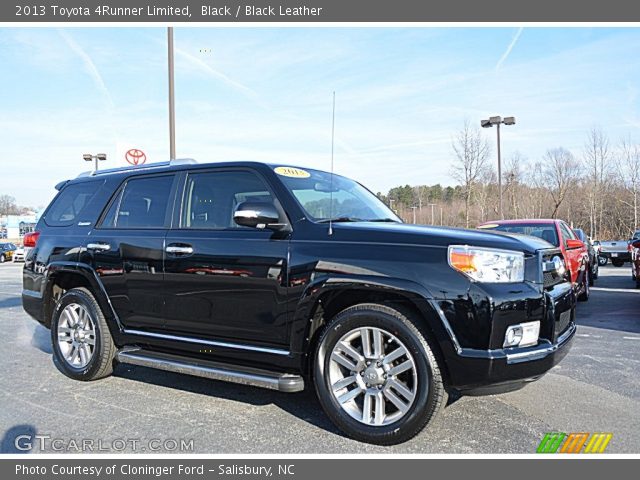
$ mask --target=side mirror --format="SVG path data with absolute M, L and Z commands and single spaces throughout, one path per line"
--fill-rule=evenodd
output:
M 573 249 L 584 248 L 585 244 L 580 240 L 576 239 L 567 239 L 566 242 L 566 248 L 569 249 Z
M 276 208 L 272 203 L 266 202 L 243 202 L 237 206 L 233 217 L 236 224 L 242 226 L 262 229 L 267 228 L 277 230 L 281 229 L 284 225 L 279 223 L 279 214 Z

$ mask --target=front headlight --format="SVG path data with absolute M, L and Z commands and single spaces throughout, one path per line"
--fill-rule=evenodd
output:
M 477 282 L 490 283 L 499 283 L 522 282 L 524 278 L 524 256 L 522 252 L 458 245 L 451 245 L 448 250 L 448 257 L 449 265 L 456 270 L 461 272 Z

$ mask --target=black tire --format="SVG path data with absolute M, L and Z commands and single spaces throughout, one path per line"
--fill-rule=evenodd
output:
M 624 265 L 624 261 L 617 259 L 612 259 L 612 262 L 613 266 L 618 267 L 622 267 Z
M 608 261 L 608 258 L 604 256 L 598 256 L 598 262 L 599 266 L 603 266 L 607 265 Z
M 419 320 L 413 314 L 403 311 L 401 307 L 370 303 L 352 306 L 344 310 L 333 318 L 326 327 L 319 340 L 314 359 L 314 381 L 317 394 L 323 409 L 335 425 L 350 437 L 360 441 L 381 445 L 392 445 L 404 442 L 418 434 L 438 413 L 447 402 L 447 398 L 440 369 L 429 340 L 429 336 L 419 328 Z M 402 342 L 414 359 L 417 378 L 416 394 L 413 403 L 402 417 L 390 424 L 375 426 L 362 423 L 351 416 L 341 407 L 331 390 L 331 382 L 329 378 L 330 357 L 334 347 L 343 336 L 360 327 L 371 327 L 381 329 L 393 335 Z
M 592 279 L 594 280 L 598 279 L 599 273 L 599 263 L 596 261 L 593 266 L 592 271 Z
M 589 300 L 590 292 L 590 286 L 592 283 L 590 269 L 586 268 L 585 267 L 584 276 L 582 284 L 582 290 L 578 297 L 578 301 L 585 302 Z
M 111 375 L 116 349 L 103 313 L 100 307 L 91 292 L 85 288 L 75 288 L 66 292 L 60 299 L 54 311 L 51 324 L 51 333 L 54 361 L 59 369 L 67 376 L 76 380 L 87 381 L 96 380 Z M 58 341 L 58 330 L 61 314 L 66 306 L 73 303 L 78 304 L 85 308 L 90 316 L 94 326 L 95 334 L 95 344 L 93 353 L 87 365 L 82 368 L 77 368 L 69 364 L 62 353 Z

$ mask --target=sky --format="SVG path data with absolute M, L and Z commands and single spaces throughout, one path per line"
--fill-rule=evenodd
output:
M 452 138 L 467 120 L 474 125 L 491 115 L 516 116 L 517 125 L 502 128 L 503 159 L 518 151 L 532 163 L 541 159 L 547 149 L 562 146 L 580 156 L 588 129 L 600 125 L 614 142 L 627 135 L 640 141 L 640 28 L 478 28 L 289 28 L 236 27 L 230 28 L 175 28 L 176 155 L 204 162 L 251 160 L 330 169 L 332 92 L 336 91 L 335 145 L 335 171 L 360 181 L 375 192 L 406 184 L 455 184 L 450 172 L 453 161 Z M 125 165 L 124 154 L 130 147 L 144 150 L 149 162 L 166 161 L 169 157 L 166 28 L 0 28 L 0 193 L 14 196 L 20 205 L 45 206 L 55 193 L 54 184 L 91 168 L 82 159 L 82 153 L 107 153 L 103 168 Z M 494 146 L 495 128 L 482 131 Z

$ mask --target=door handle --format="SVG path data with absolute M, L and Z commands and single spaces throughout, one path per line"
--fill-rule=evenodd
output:
M 95 242 L 97 243 L 88 243 L 87 245 L 87 249 L 92 250 L 94 250 L 107 251 L 111 249 L 111 245 L 107 243 L 99 242 Z
M 165 248 L 166 252 L 170 254 L 179 255 L 189 255 L 193 253 L 193 248 L 190 246 L 186 246 L 170 245 Z

